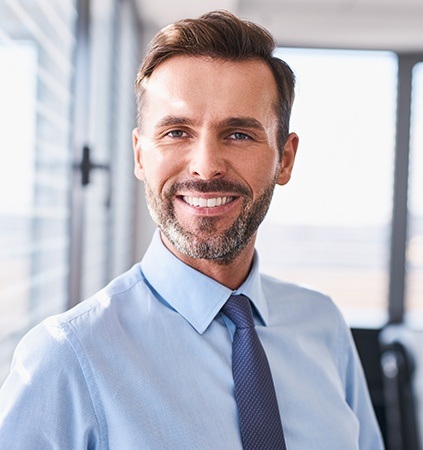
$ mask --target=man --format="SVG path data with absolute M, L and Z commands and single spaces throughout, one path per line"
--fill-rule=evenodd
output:
M 196 20 L 181 21 L 164 28 L 154 39 L 137 77 L 138 127 L 133 133 L 136 177 L 144 181 L 149 209 L 159 229 L 142 261 L 96 295 L 66 313 L 48 319 L 29 333 L 18 346 L 10 375 L 0 394 L 0 448 L 11 449 L 195 449 L 286 448 L 290 450 L 377 450 L 383 448 L 361 369 L 348 329 L 332 302 L 321 294 L 260 275 L 254 245 L 257 230 L 267 211 L 275 185 L 289 182 L 298 144 L 297 134 L 288 132 L 295 79 L 288 65 L 273 57 L 274 43 L 268 31 L 225 12 L 212 12 Z M 231 303 L 254 312 L 251 326 L 240 325 Z M 260 375 L 243 390 L 242 384 L 255 370 L 252 358 L 260 358 Z M 243 339 L 247 334 L 259 349 L 257 357 Z M 245 353 L 239 368 L 237 362 L 241 340 Z

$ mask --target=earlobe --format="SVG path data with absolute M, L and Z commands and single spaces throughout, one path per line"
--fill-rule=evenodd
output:
M 290 133 L 285 143 L 283 152 L 281 165 L 279 175 L 277 179 L 277 184 L 281 185 L 285 185 L 290 180 L 296 155 L 299 142 L 299 136 L 295 133 Z
M 140 180 L 144 180 L 144 175 L 143 166 L 141 160 L 140 137 L 140 132 L 138 128 L 135 128 L 132 133 L 133 148 L 134 154 L 134 173 L 136 177 Z

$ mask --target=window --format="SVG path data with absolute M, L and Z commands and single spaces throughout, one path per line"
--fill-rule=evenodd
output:
M 415 65 L 413 72 L 412 85 L 412 109 L 410 139 L 410 166 L 409 211 L 407 262 L 406 305 L 407 307 L 409 320 L 413 320 L 421 324 L 423 312 L 423 201 L 422 197 L 423 189 L 423 78 L 423 62 Z
M 0 385 L 7 374 L 14 349 L 18 341 L 27 330 L 48 316 L 62 311 L 100 289 L 112 278 L 130 267 L 135 259 L 133 232 L 135 225 L 133 158 L 131 132 L 136 119 L 133 85 L 139 60 L 139 25 L 131 0 L 41 0 L 14 0 L 0 3 L 0 183 Z M 75 170 L 81 159 L 83 146 L 90 146 L 92 163 L 108 166 L 108 170 L 92 171 L 89 185 L 81 186 L 81 175 Z
M 86 186 L 81 194 L 83 198 L 83 251 L 81 265 L 81 290 L 79 298 L 72 300 L 79 301 L 95 293 L 113 278 L 128 269 L 134 262 L 135 189 L 136 181 L 133 172 L 132 130 L 136 125 L 135 97 L 133 91 L 133 86 L 139 62 L 138 23 L 130 1 L 101 0 L 91 0 L 91 22 L 90 95 L 89 132 L 88 141 L 94 163 L 109 167 L 107 169 L 92 171 L 90 184 Z
M 72 97 L 71 90 L 73 72 L 72 57 L 75 41 L 73 33 L 76 18 L 74 0 L 65 0 L 58 2 L 36 2 L 22 0 L 11 2 L 1 2 L 0 7 L 0 120 L 2 127 L 0 135 L 1 148 L 0 157 L 0 225 L 1 229 L 0 280 L 0 384 L 4 378 L 10 365 L 12 352 L 22 334 L 46 316 L 62 311 L 67 305 L 69 243 L 69 194 L 71 182 L 71 154 L 70 145 Z
M 297 77 L 296 97 L 290 129 L 299 133 L 300 144 L 292 179 L 285 187 L 277 187 L 271 208 L 259 234 L 257 246 L 261 255 L 261 264 L 264 271 L 281 279 L 310 285 L 331 295 L 352 325 L 379 325 L 386 321 L 389 268 L 389 246 L 392 203 L 392 179 L 394 159 L 397 57 L 388 52 L 286 49 L 279 49 L 278 55 L 292 67 Z

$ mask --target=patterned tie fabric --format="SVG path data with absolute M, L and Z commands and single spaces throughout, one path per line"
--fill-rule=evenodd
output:
M 286 450 L 285 443 L 276 395 L 268 361 L 255 329 L 250 301 L 245 295 L 232 295 L 221 310 L 229 317 L 236 327 L 233 339 L 232 352 L 232 367 L 235 390 L 235 395 L 238 409 L 242 442 L 244 450 Z

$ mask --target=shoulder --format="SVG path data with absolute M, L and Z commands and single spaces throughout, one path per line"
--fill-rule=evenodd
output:
M 261 283 L 263 291 L 267 300 L 270 305 L 283 306 L 294 306 L 298 309 L 307 308 L 323 310 L 326 312 L 330 311 L 335 314 L 339 314 L 339 310 L 328 295 L 309 286 L 292 283 L 280 280 L 270 276 L 261 274 Z
M 336 346 L 341 345 L 341 341 L 345 343 L 349 341 L 349 329 L 339 309 L 329 296 L 310 287 L 300 285 L 281 281 L 262 274 L 261 283 L 263 292 L 265 296 L 269 311 L 269 317 L 271 317 L 273 323 L 288 329 L 297 334 L 301 334 L 313 336 L 317 339 L 323 339 L 327 342 L 337 343 Z
M 56 328 L 65 331 L 72 327 L 77 328 L 88 325 L 94 326 L 102 321 L 107 321 L 107 319 L 112 317 L 125 307 L 130 308 L 130 304 L 141 295 L 148 291 L 138 263 L 128 271 L 114 279 L 104 288 L 87 299 L 81 302 L 72 308 L 62 313 L 50 317 L 43 322 L 44 326 L 51 329 Z
M 102 290 L 68 310 L 62 313 L 47 318 L 30 330 L 22 339 L 17 348 L 15 353 L 23 357 L 27 356 L 36 355 L 36 359 L 40 364 L 43 358 L 54 361 L 78 357 L 82 354 L 82 347 L 84 342 L 95 342 L 101 344 L 106 336 L 110 335 L 110 330 L 125 315 L 134 315 L 134 307 L 139 307 L 140 299 L 144 298 L 149 293 L 137 264 L 127 272 L 114 280 Z
M 14 352 L 11 369 L 11 375 L 18 374 L 22 377 L 22 381 L 29 386 L 49 380 L 50 384 L 56 382 L 60 379 L 80 373 L 80 365 L 78 358 L 63 331 L 52 318 L 45 320 L 30 330 L 19 342 Z

